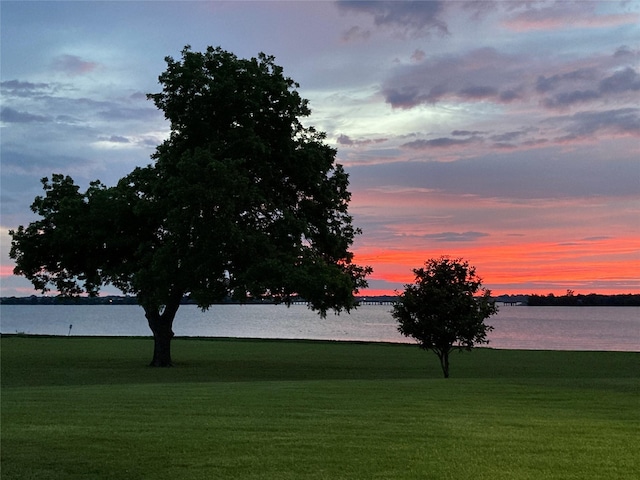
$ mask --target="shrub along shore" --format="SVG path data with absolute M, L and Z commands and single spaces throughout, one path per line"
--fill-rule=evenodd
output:
M 636 439 L 640 421 L 640 352 L 575 352 L 478 349 L 451 356 L 451 379 L 442 379 L 436 356 L 413 345 L 339 342 L 233 339 L 174 339 L 174 369 L 146 368 L 153 342 L 147 338 L 1 336 L 2 409 L 2 479 L 213 479 L 395 479 L 634 478 L 640 468 Z

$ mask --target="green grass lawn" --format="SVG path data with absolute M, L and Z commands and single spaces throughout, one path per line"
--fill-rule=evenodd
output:
M 640 353 L 608 352 L 547 352 L 480 349 L 451 357 L 451 379 L 443 380 L 436 356 L 410 345 L 286 341 L 179 339 L 174 340 L 175 369 L 152 369 L 144 366 L 151 354 L 151 339 L 55 338 L 2 336 L 2 359 L 2 479 L 488 479 L 636 479 L 640 470 L 638 439 L 640 423 Z

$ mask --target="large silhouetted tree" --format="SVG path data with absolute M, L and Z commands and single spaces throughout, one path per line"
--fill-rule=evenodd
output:
M 303 125 L 300 120 L 310 114 L 308 103 L 295 90 L 300 86 L 286 76 L 270 55 L 245 60 L 213 46 L 199 54 L 186 46 L 179 61 L 167 56 L 167 70 L 159 76 L 162 92 L 148 95 L 171 123 L 171 136 L 156 148 L 151 165 L 136 169 L 110 188 L 96 180 L 83 193 L 70 177 L 57 174 L 43 180 L 45 195 L 35 199 L 31 209 L 42 218 L 12 232 L 11 257 L 17 262 L 13 273 L 26 276 L 42 292 L 54 287 L 61 295 L 98 294 L 100 286 L 111 284 L 128 294 L 135 294 L 156 340 L 152 366 L 171 366 L 170 348 L 174 317 L 185 294 L 193 298 L 202 309 L 227 296 L 242 300 L 250 297 L 267 297 L 284 302 L 298 294 L 323 315 L 330 309 L 338 311 L 355 307 L 354 293 L 364 286 L 370 269 L 352 263 L 351 245 L 358 232 L 348 212 L 348 176 L 341 165 L 335 163 L 335 150 L 324 143 L 324 134 Z
M 481 280 L 476 274 L 476 270 L 465 261 L 441 256 L 441 258 L 427 260 L 424 268 L 414 269 L 415 283 L 407 285 L 394 306 L 392 315 L 398 322 L 398 329 L 403 335 L 412 337 L 418 341 L 421 348 L 432 351 L 438 355 L 445 379 L 449 377 L 449 354 L 455 349 L 471 350 L 476 344 L 489 343 L 485 336 L 493 327 L 486 325 L 484 320 L 497 312 L 497 308 L 491 299 L 489 290 L 481 288 Z

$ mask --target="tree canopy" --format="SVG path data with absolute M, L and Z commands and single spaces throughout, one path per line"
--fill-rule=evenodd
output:
M 97 294 L 102 285 L 111 284 L 128 294 L 135 294 L 153 331 L 156 344 L 152 365 L 171 365 L 170 349 L 173 319 L 183 297 L 188 294 L 202 309 L 223 298 L 268 297 L 284 303 L 297 294 L 323 315 L 330 309 L 338 311 L 355 307 L 354 294 L 364 287 L 371 268 L 355 265 L 350 247 L 360 230 L 354 227 L 347 208 L 350 198 L 348 175 L 335 160 L 336 151 L 325 143 L 325 134 L 302 124 L 301 119 L 311 114 L 307 101 L 299 96 L 297 83 L 285 76 L 273 57 L 261 53 L 257 58 L 242 59 L 220 48 L 209 47 L 203 52 L 193 52 L 189 46 L 183 48 L 181 60 L 166 57 L 167 70 L 158 77 L 163 91 L 148 95 L 172 125 L 169 138 L 158 146 L 149 165 L 135 169 L 110 188 L 95 180 L 83 193 L 70 177 L 58 174 L 42 179 L 45 195 L 36 198 L 31 209 L 42 218 L 10 232 L 12 239 L 11 257 L 17 262 L 13 273 L 26 276 L 42 292 L 54 287 L 61 295 Z
M 470 350 L 477 344 L 488 343 L 487 334 L 493 327 L 486 325 L 484 320 L 497 312 L 497 308 L 491 298 L 489 290 L 482 288 L 481 279 L 477 276 L 475 268 L 462 259 L 452 259 L 444 257 L 426 260 L 424 268 L 414 269 L 415 283 L 407 285 L 394 306 L 392 315 L 398 322 L 398 329 L 403 335 L 415 338 L 423 349 L 431 350 L 438 355 L 445 378 L 449 376 L 449 353 L 455 349 Z

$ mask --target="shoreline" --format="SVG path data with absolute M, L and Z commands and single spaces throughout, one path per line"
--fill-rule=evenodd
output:
M 172 340 L 185 341 L 220 342 L 225 343 L 232 342 L 257 343 L 311 344 L 318 345 L 322 344 L 331 345 L 351 345 L 364 346 L 368 345 L 397 347 L 404 346 L 411 348 L 420 348 L 417 343 L 380 341 L 352 340 L 311 339 L 289 338 L 232 337 L 225 336 L 217 337 L 195 336 L 175 336 Z M 0 333 L 0 339 L 5 338 L 63 339 L 104 340 L 138 340 L 153 341 L 152 335 L 145 336 L 89 335 L 64 335 L 42 334 L 12 333 Z M 498 352 L 564 352 L 569 353 L 573 352 L 580 353 L 619 353 L 640 354 L 640 348 L 636 350 L 605 350 L 583 349 L 578 350 L 531 348 L 498 348 L 487 345 L 473 347 L 473 350 L 488 350 Z M 462 348 L 458 353 L 467 352 Z

